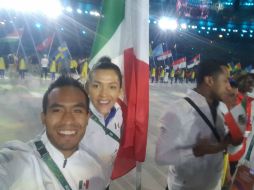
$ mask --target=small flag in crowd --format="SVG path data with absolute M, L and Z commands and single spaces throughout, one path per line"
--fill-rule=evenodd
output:
M 22 28 L 20 28 L 8 34 L 4 37 L 0 38 L 0 42 L 2 42 L 13 43 L 18 42 L 22 35 L 24 31 L 24 29 Z
M 186 68 L 186 57 L 182 57 L 184 58 L 179 58 L 181 59 L 176 60 L 172 63 L 173 67 L 174 71 L 175 70 L 183 68 Z
M 55 59 L 56 63 L 58 63 L 62 61 L 70 58 L 71 56 L 67 45 L 66 42 L 63 42 L 58 48 L 56 52 L 55 53 Z
M 225 124 L 226 123 L 228 127 L 233 140 L 239 140 L 243 138 L 244 134 L 247 124 L 246 105 L 246 98 L 244 98 L 241 103 L 236 106 L 232 109 L 224 116 L 225 120 Z
M 158 62 L 159 61 L 164 60 L 170 57 L 172 57 L 172 54 L 170 50 L 163 52 L 163 54 L 157 57 Z
M 163 54 L 163 48 L 161 43 L 157 45 L 152 51 L 152 56 L 154 57 L 159 56 Z
M 48 37 L 41 42 L 41 43 L 36 46 L 36 50 L 38 51 L 42 51 L 48 48 L 49 48 L 53 41 L 54 36 L 53 38 L 53 36 L 50 36 Z
M 241 70 L 241 65 L 242 64 L 238 63 L 234 66 L 234 71 L 236 72 Z
M 200 61 L 200 54 L 197 55 L 191 60 L 187 66 L 188 69 L 193 68 L 195 66 L 199 65 Z

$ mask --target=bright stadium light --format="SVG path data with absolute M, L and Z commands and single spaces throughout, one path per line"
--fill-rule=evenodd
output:
M 70 13 L 73 11 L 71 7 L 69 5 L 67 8 L 66 6 L 66 11 Z
M 60 15 L 61 15 L 63 8 L 59 0 L 44 0 L 42 5 L 41 6 L 41 12 L 45 15 L 50 18 L 56 18 Z
M 187 30 L 187 24 L 186 23 L 182 23 L 180 26 L 181 28 L 185 30 L 186 28 Z
M 77 9 L 77 13 L 82 14 L 82 10 L 81 9 Z
M 0 9 L 13 10 L 23 12 L 41 13 L 47 16 L 52 18 L 56 17 L 61 14 L 61 12 L 62 8 L 59 0 L 36 0 L 36 4 L 34 0 L 1 0 L 0 7 Z
M 160 28 L 163 30 L 176 30 L 177 26 L 177 21 L 175 19 L 171 19 L 166 17 L 162 17 L 159 21 L 158 23 Z
M 98 17 L 100 16 L 100 13 L 96 11 L 90 11 L 90 15 Z

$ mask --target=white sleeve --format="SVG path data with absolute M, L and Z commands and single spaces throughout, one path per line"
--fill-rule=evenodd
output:
M 2 166 L 0 164 L 0 189 L 3 190 L 8 190 L 9 189 L 8 184 L 7 182 L 8 176 L 6 172 Z
M 156 147 L 156 153 L 155 157 L 156 161 L 158 164 L 167 165 L 176 165 L 174 166 L 185 164 L 186 162 L 190 162 L 190 160 L 196 158 L 193 153 L 192 149 L 193 145 L 190 144 L 190 139 L 188 139 L 188 134 L 187 136 L 183 125 L 180 120 L 180 119 L 176 114 L 168 112 L 162 118 L 160 124 L 160 133 Z

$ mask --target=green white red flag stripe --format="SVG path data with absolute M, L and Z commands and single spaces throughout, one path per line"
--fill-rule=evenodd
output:
M 148 124 L 149 102 L 149 67 L 148 63 L 149 57 L 149 30 L 148 26 L 149 14 L 149 0 L 104 0 L 101 19 L 98 26 L 94 44 L 92 50 L 91 61 L 89 65 L 90 68 L 97 62 L 100 57 L 105 56 L 111 57 L 113 63 L 117 64 L 121 69 L 124 79 L 124 97 L 121 106 L 123 110 L 124 124 L 124 131 L 117 157 L 115 161 L 114 169 L 112 175 L 112 180 L 125 174 L 130 170 L 135 167 L 137 161 L 141 162 L 145 160 Z
M 234 140 L 238 140 L 243 138 L 247 125 L 246 105 L 246 99 L 243 99 L 243 101 L 228 112 L 225 116 L 225 121 L 229 129 L 231 135 Z

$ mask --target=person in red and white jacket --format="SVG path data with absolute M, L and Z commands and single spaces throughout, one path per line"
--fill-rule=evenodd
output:
M 252 113 L 251 107 L 251 103 L 253 100 L 253 98 L 248 96 L 248 93 L 253 91 L 254 83 L 254 79 L 253 74 L 247 73 L 243 73 L 245 74 L 240 74 L 236 79 L 236 81 L 238 85 L 238 91 L 239 91 L 237 95 L 236 104 L 240 104 L 245 97 L 246 99 L 246 110 L 247 120 L 247 124 L 245 132 L 243 141 L 241 145 L 237 147 L 237 148 L 233 153 L 229 155 L 230 166 L 230 170 L 232 176 L 233 175 L 236 169 L 238 162 L 242 157 L 244 154 L 246 150 L 246 145 L 247 139 L 249 135 L 252 130 L 251 111 Z

